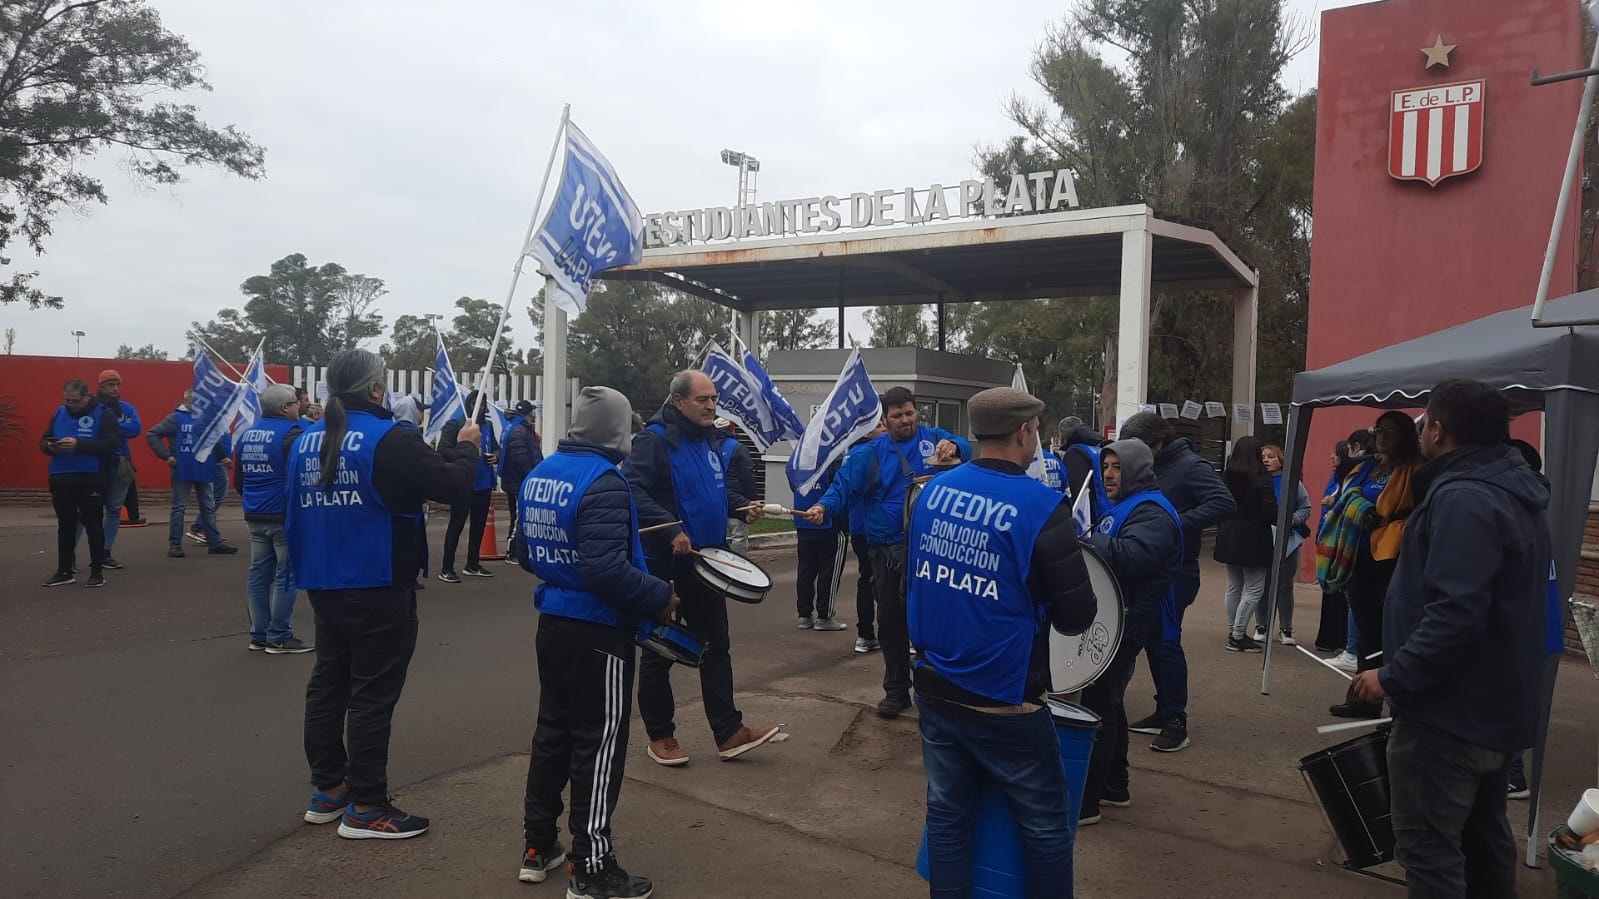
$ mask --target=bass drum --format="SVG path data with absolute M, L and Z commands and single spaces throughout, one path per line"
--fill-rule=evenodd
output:
M 1081 635 L 1067 636 L 1051 628 L 1049 650 L 1052 692 L 1058 694 L 1078 691 L 1095 681 L 1109 666 L 1119 648 L 1123 637 L 1125 606 L 1118 582 L 1109 567 L 1091 546 L 1085 543 L 1080 546 L 1097 602 L 1098 612 L 1092 624 Z
M 927 484 L 937 473 L 933 475 L 926 475 L 913 478 L 907 489 L 902 514 L 902 523 L 906 536 L 910 533 L 913 513 L 917 499 Z M 939 473 L 948 468 L 943 468 Z

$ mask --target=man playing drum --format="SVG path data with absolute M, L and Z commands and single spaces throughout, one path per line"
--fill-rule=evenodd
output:
M 912 482 L 937 471 L 935 466 L 972 457 L 969 442 L 943 429 L 919 425 L 915 396 L 904 387 L 889 388 L 882 402 L 888 431 L 865 444 L 869 452 L 851 452 L 829 490 L 803 516 L 814 525 L 840 519 L 858 505 L 866 508 L 866 530 L 877 602 L 878 633 L 884 658 L 884 697 L 877 706 L 878 715 L 892 719 L 910 707 L 911 682 L 905 606 L 907 553 L 904 508 Z
M 605 387 L 585 387 L 574 405 L 572 427 L 555 451 L 520 482 L 518 526 L 526 548 L 520 563 L 543 582 L 535 590 L 535 604 L 540 614 L 536 642 L 540 696 L 526 789 L 521 882 L 540 882 L 567 859 L 557 839 L 562 789 L 571 783 L 572 867 L 568 896 L 641 899 L 651 894 L 651 881 L 630 875 L 618 866 L 611 848 L 611 819 L 621 790 L 628 739 L 636 638 L 640 619 L 666 618 L 679 604 L 670 584 L 647 573 L 632 492 L 617 467 L 629 450 L 631 410 L 624 395 Z
M 916 700 L 928 782 L 927 831 L 930 883 L 934 896 L 972 894 L 972 838 L 981 782 L 992 781 L 1006 794 L 1023 836 L 1030 897 L 1071 896 L 1073 835 L 1068 788 L 1052 717 L 1044 702 L 1050 679 L 1048 623 L 1066 634 L 1080 634 L 1096 620 L 1097 604 L 1066 497 L 1026 474 L 1038 442 L 1038 416 L 1045 404 L 1022 391 L 1001 387 L 976 393 L 968 405 L 980 456 L 972 463 L 935 477 L 914 502 L 909 535 L 908 625 L 911 638 L 923 654 L 915 669 Z
M 681 622 L 705 645 L 699 671 L 704 706 L 721 760 L 730 760 L 765 743 L 779 731 L 777 726 L 749 728 L 734 703 L 726 598 L 693 575 L 696 549 L 726 546 L 727 517 L 738 513 L 751 523 L 759 517 L 762 504 L 730 489 L 717 447 L 720 435 L 713 429 L 718 395 L 715 385 L 702 371 L 683 371 L 672 378 L 669 399 L 636 437 L 622 470 L 632 487 L 642 527 L 667 525 L 644 536 L 645 555 L 651 574 L 673 582 L 681 601 Z M 675 739 L 674 702 L 670 680 L 671 660 L 647 653 L 640 662 L 639 707 L 649 738 L 648 757 L 668 767 L 686 764 L 690 758 Z

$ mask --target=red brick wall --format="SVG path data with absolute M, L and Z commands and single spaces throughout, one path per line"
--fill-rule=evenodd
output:
M 1574 592 L 1575 598 L 1599 604 L 1599 503 L 1590 507 L 1584 534 L 1581 560 Z M 1568 611 L 1566 632 L 1568 650 L 1583 652 L 1582 642 Z

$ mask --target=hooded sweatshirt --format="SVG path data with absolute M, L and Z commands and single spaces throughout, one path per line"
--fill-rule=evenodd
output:
M 1235 508 L 1231 493 L 1213 467 L 1195 452 L 1186 438 L 1174 438 L 1163 445 L 1155 464 L 1160 489 L 1172 503 L 1182 518 L 1185 565 L 1196 577 L 1202 530 L 1216 525 Z
M 1547 515 L 1549 491 L 1514 448 L 1465 447 L 1428 462 L 1416 472 L 1413 488 L 1419 502 L 1409 518 L 1384 610 L 1384 665 L 1378 675 L 1398 718 L 1438 728 L 1468 743 L 1511 753 L 1535 743 L 1541 677 L 1545 661 L 1546 609 L 1551 551 Z
M 1116 576 L 1126 608 L 1124 641 L 1134 647 L 1149 645 L 1161 637 L 1161 606 L 1182 563 L 1182 530 L 1171 515 L 1156 502 L 1140 502 L 1129 514 L 1113 538 L 1097 527 L 1090 538 L 1090 543 Z M 1141 493 L 1158 490 L 1152 453 L 1141 440 L 1127 439 L 1111 443 L 1101 452 L 1116 456 L 1120 466 L 1121 476 L 1119 491 L 1112 502 L 1119 505 Z

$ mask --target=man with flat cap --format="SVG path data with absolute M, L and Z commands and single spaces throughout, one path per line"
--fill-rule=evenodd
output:
M 1067 783 L 1045 694 L 1050 689 L 1049 625 L 1066 634 L 1079 634 L 1094 622 L 1097 605 L 1066 496 L 1026 474 L 1038 445 L 1038 417 L 1045 405 L 1023 391 L 1002 387 L 979 392 L 969 402 L 969 415 L 977 446 L 976 460 L 932 478 L 914 503 L 909 530 L 908 624 L 911 641 L 922 651 L 913 675 L 927 778 L 927 835 L 933 896 L 972 894 L 972 837 L 981 784 L 989 781 L 1005 794 L 1024 841 L 1029 897 L 1070 897 L 1074 832 Z

